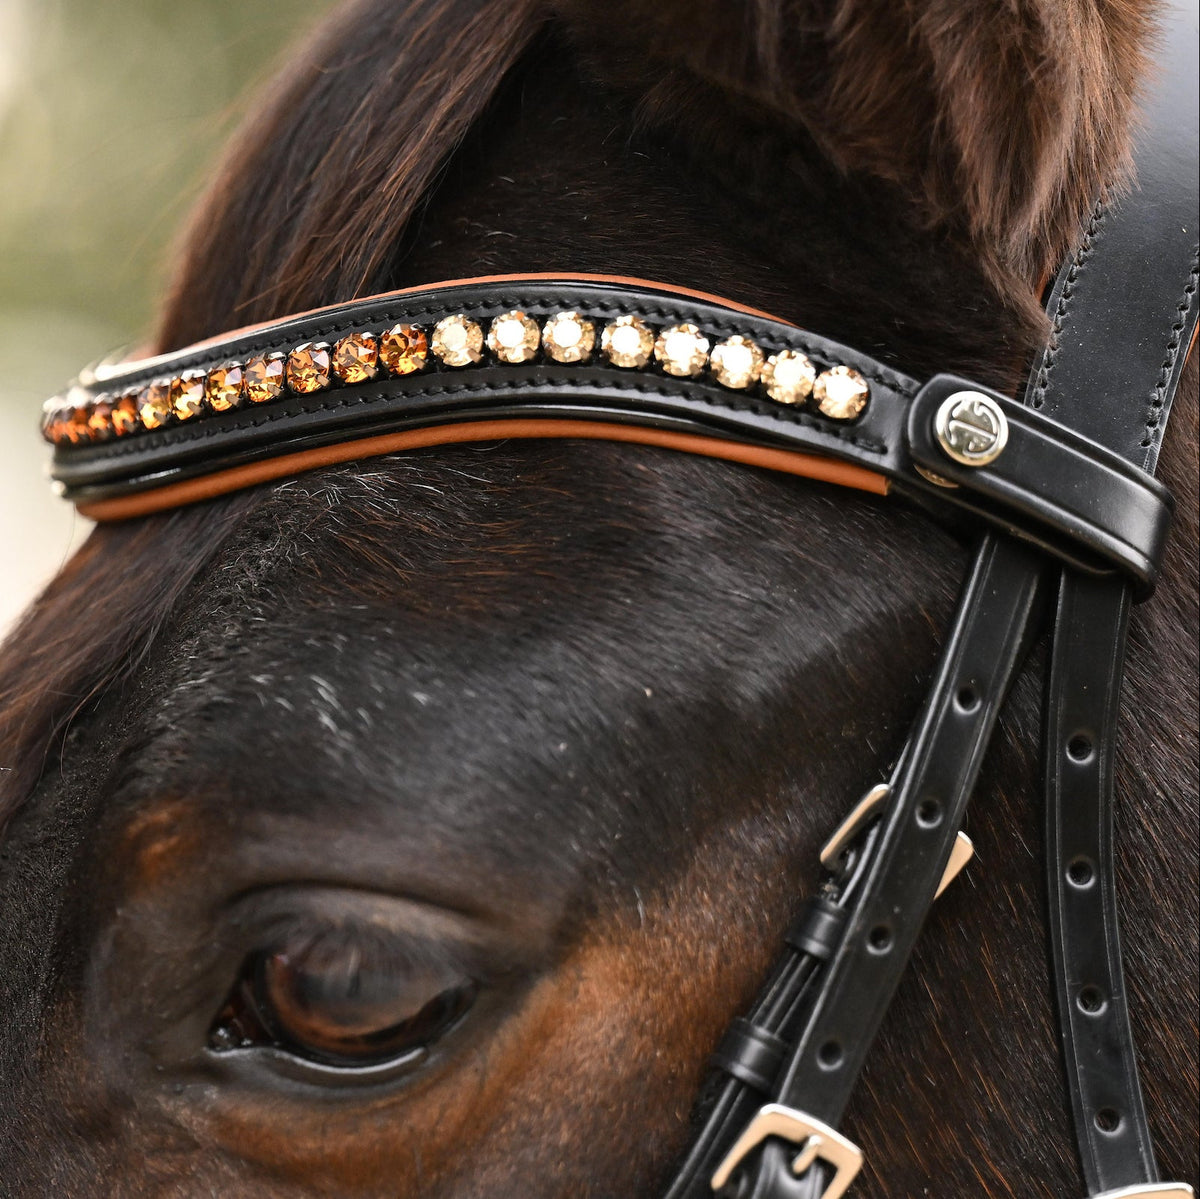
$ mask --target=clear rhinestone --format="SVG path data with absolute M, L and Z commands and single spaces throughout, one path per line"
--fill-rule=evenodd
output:
M 851 420 L 859 416 L 866 407 L 869 397 L 869 387 L 862 375 L 853 368 L 843 365 L 839 365 L 822 372 L 816 379 L 812 391 L 818 408 L 824 415 L 837 420 Z
M 814 366 L 807 356 L 800 352 L 784 350 L 768 358 L 761 371 L 761 380 L 768 395 L 776 401 L 787 404 L 801 404 L 811 394 L 816 374 Z
M 521 311 L 514 310 L 493 318 L 487 338 L 487 345 L 492 354 L 501 361 L 514 364 L 528 361 L 536 356 L 540 338 L 538 323 Z
M 655 342 L 654 351 L 656 359 L 667 373 L 680 377 L 695 376 L 703 370 L 708 360 L 709 340 L 693 324 L 683 323 L 663 330 Z
M 648 363 L 654 350 L 655 338 L 652 329 L 636 315 L 626 315 L 607 325 L 602 331 L 601 346 L 602 352 L 614 366 L 627 368 L 642 368 Z
M 447 366 L 460 367 L 478 363 L 482 358 L 483 336 L 481 327 L 462 314 L 456 314 L 440 320 L 432 331 L 431 346 L 435 355 Z
M 542 347 L 549 358 L 561 363 L 574 363 L 586 360 L 592 353 L 595 342 L 595 325 L 574 311 L 556 313 L 547 321 L 542 336 Z
M 710 366 L 713 374 L 719 383 L 733 389 L 744 389 L 750 387 L 759 379 L 765 357 L 757 344 L 746 336 L 734 335 L 717 344 L 710 354 Z

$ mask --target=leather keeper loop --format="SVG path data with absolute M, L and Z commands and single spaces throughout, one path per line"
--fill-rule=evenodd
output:
M 1008 511 L 1014 527 L 1023 527 L 1025 538 L 1054 551 L 1055 545 L 1092 552 L 1096 568 L 1115 568 L 1133 581 L 1143 599 L 1154 589 L 1173 510 L 1170 494 L 1160 482 L 1103 445 L 1062 424 L 975 383 L 950 375 L 937 375 L 923 386 L 908 411 L 907 425 L 908 448 L 916 465 L 954 486 L 944 491 L 945 501 L 972 511 Z M 966 466 L 952 460 L 939 445 L 934 429 L 935 415 L 943 402 L 956 393 L 982 394 L 1004 413 L 1007 423 L 1007 444 L 994 460 L 982 466 Z
M 771 1093 L 787 1049 L 787 1042 L 740 1017 L 733 1022 L 712 1058 L 713 1064 L 747 1085 L 765 1094 Z
M 836 950 L 841 940 L 846 921 L 846 915 L 843 909 L 823 898 L 815 896 L 808 899 L 804 907 L 787 931 L 785 941 L 798 950 L 822 960 L 828 960 Z

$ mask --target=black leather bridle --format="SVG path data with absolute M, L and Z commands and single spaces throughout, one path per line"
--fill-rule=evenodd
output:
M 1163 72 L 1138 143 L 1138 188 L 1118 203 L 1097 203 L 1077 251 L 1056 277 L 1047 306 L 1053 330 L 1019 402 L 967 380 L 941 375 L 921 384 L 859 352 L 736 305 L 661 285 L 587 277 L 494 278 L 411 290 L 317 311 L 151 360 L 97 367 L 47 407 L 45 430 L 57 446 L 53 474 L 66 495 L 98 519 L 116 519 L 186 503 L 311 467 L 416 446 L 507 437 L 596 437 L 663 445 L 900 495 L 982 533 L 928 696 L 889 781 L 870 790 L 825 848 L 823 882 L 789 930 L 784 951 L 749 1012 L 734 1023 L 714 1057 L 719 1076 L 697 1134 L 667 1191 L 667 1199 L 732 1194 L 747 1199 L 839 1199 L 861 1166 L 862 1152 L 835 1130 L 933 899 L 970 854 L 960 828 L 1003 698 L 1027 654 L 1047 592 L 1056 596 L 1045 720 L 1046 867 L 1052 964 L 1066 1074 L 1087 1193 L 1095 1199 L 1183 1199 L 1190 1186 L 1159 1182 L 1142 1100 L 1125 997 L 1114 888 L 1112 766 L 1130 604 L 1153 591 L 1170 516 L 1170 497 L 1152 475 L 1198 314 L 1195 16 L 1170 28 Z M 759 368 L 782 355 L 810 362 L 819 389 L 853 381 L 862 410 L 764 390 Z M 411 331 L 409 358 L 360 378 L 329 365 L 348 339 L 369 350 L 397 327 Z M 552 352 L 547 325 L 567 314 L 583 339 L 624 322 L 633 357 L 603 343 Z M 714 341 L 760 354 L 749 383 L 718 371 Z M 213 390 L 218 370 L 261 375 L 260 394 Z M 420 340 L 457 322 L 458 341 L 440 351 Z M 674 329 L 694 356 L 681 360 L 664 340 Z M 519 340 L 481 341 L 504 320 Z M 306 350 L 309 374 L 287 374 L 287 362 Z

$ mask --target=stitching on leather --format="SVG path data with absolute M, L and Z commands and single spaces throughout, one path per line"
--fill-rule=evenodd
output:
M 1051 334 L 1046 352 L 1039 367 L 1037 379 L 1031 395 L 1031 405 L 1035 410 L 1043 407 L 1053 372 L 1057 363 L 1060 336 L 1068 313 L 1075 296 L 1076 285 L 1083 272 L 1099 238 L 1102 225 L 1107 216 L 1107 207 L 1099 200 L 1093 210 L 1074 260 L 1069 270 L 1051 322 Z
M 1182 334 L 1187 322 L 1187 316 L 1200 279 L 1200 245 L 1198 245 L 1187 283 L 1176 306 L 1177 320 L 1171 325 L 1164 351 L 1164 357 L 1157 380 L 1150 398 L 1144 434 L 1139 446 L 1148 451 L 1152 448 L 1161 428 L 1167 397 L 1167 390 L 1176 360 L 1182 345 Z M 1143 462 L 1147 462 L 1150 456 L 1149 452 Z
M 443 304 L 405 305 L 400 308 L 388 307 L 380 311 L 369 308 L 357 316 L 308 329 L 303 337 L 313 340 L 337 336 L 378 323 L 437 317 L 458 313 L 477 314 L 497 308 L 529 307 L 539 305 L 564 308 L 577 306 L 589 314 L 608 316 L 632 313 L 659 321 L 676 320 L 691 315 L 706 329 L 727 336 L 758 325 L 772 326 L 762 318 L 743 314 L 726 318 L 702 316 L 700 307 L 638 304 L 635 296 L 629 302 L 598 300 L 589 302 L 586 297 L 538 294 L 508 293 L 489 300 L 478 300 L 450 306 Z M 787 333 L 779 332 L 778 348 L 799 348 L 826 363 L 838 358 L 853 363 L 868 381 L 886 386 L 911 398 L 919 387 L 898 373 L 866 367 L 859 352 L 799 331 Z M 172 360 L 170 367 L 148 368 L 105 380 L 96 390 L 115 390 L 204 363 L 216 364 L 234 354 L 233 350 L 224 351 L 217 345 Z M 248 334 L 245 339 L 235 338 L 231 345 L 247 344 L 247 353 L 261 352 L 277 345 L 280 335 L 268 336 Z
M 777 412 L 736 405 L 732 394 L 728 396 L 712 396 L 712 402 L 727 407 L 732 411 L 749 411 L 780 422 L 798 425 L 827 438 L 851 444 L 867 453 L 878 456 L 888 453 L 888 442 L 865 437 L 851 429 L 826 426 L 804 411 L 782 408 Z M 429 386 L 401 395 L 404 400 L 431 398 L 459 393 L 495 394 L 507 391 L 528 391 L 536 393 L 592 386 L 592 381 L 566 378 L 535 381 L 521 379 Z M 256 429 L 299 416 L 398 399 L 382 392 L 367 394 L 349 391 L 321 393 L 320 401 L 287 411 L 267 408 L 254 420 L 238 425 L 239 429 Z M 162 450 L 167 453 L 179 446 L 193 444 L 224 435 L 228 429 L 209 424 L 170 431 L 175 434 Z M 105 447 L 103 455 L 93 459 L 91 465 L 101 466 L 105 463 L 149 449 L 144 436 L 135 441 L 121 442 Z M 678 394 L 632 378 L 609 384 L 617 390 L 670 399 L 678 399 Z

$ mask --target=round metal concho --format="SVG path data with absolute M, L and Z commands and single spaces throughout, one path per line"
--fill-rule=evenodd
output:
M 940 447 L 952 459 L 967 466 L 980 467 L 995 461 L 1004 450 L 1008 437 L 1008 421 L 1000 406 L 991 397 L 977 391 L 960 391 L 952 394 L 940 405 L 935 417 L 935 434 Z

